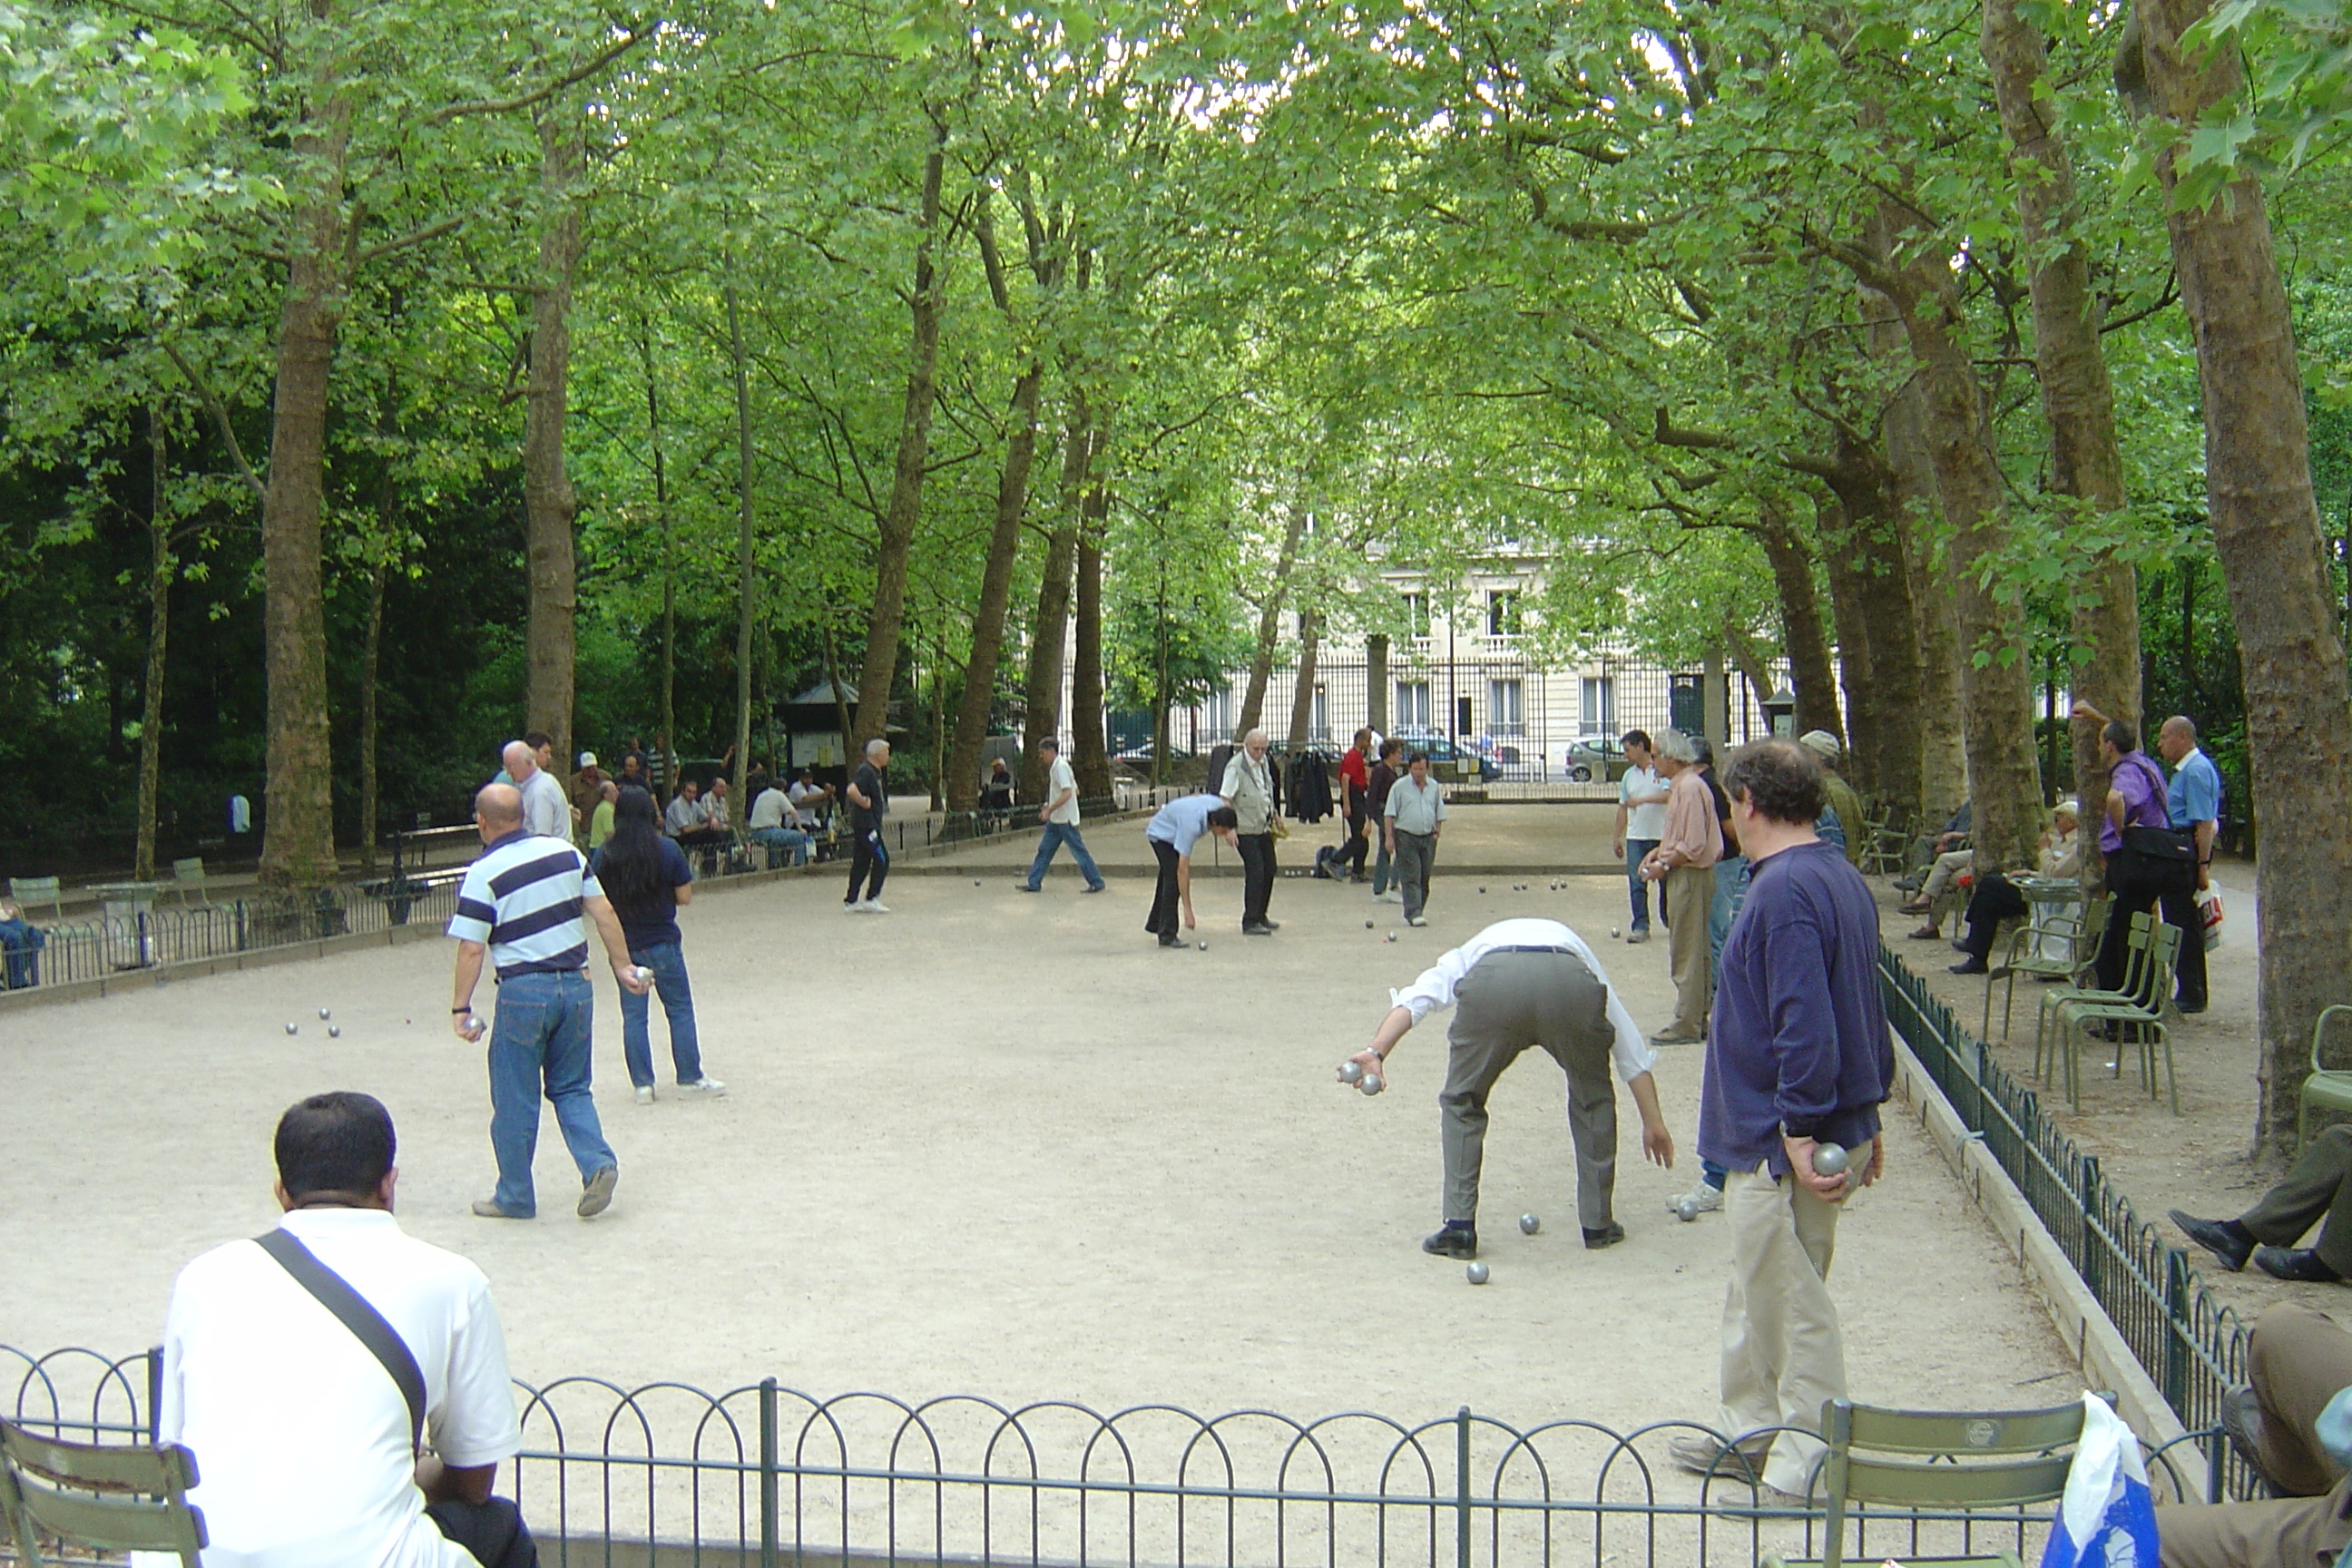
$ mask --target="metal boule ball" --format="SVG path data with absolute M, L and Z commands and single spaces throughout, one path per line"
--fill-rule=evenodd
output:
M 329 1008 L 321 1007 L 317 1010 L 319 1018 L 322 1021 L 328 1020 L 331 1015 Z
M 285 1033 L 289 1037 L 299 1035 L 299 1024 L 289 1020 L 284 1026 Z
M 1364 1069 L 1361 1064 L 1351 1058 L 1340 1064 L 1339 1070 L 1339 1080 L 1344 1083 L 1354 1084 L 1364 1076 Z
M 1391 944 L 1397 941 L 1397 936 L 1395 932 L 1391 931 L 1387 934 L 1385 940 Z
M 1699 1212 L 1698 1205 L 1687 1196 L 1677 1198 L 1674 1206 L 1675 1212 L 1679 1220 L 1687 1223 L 1695 1221 Z
M 1615 940 L 1619 938 L 1621 934 L 1621 928 L 1612 925 L 1610 930 L 1611 939 Z
M 1819 1174 L 1834 1175 L 1846 1172 L 1849 1167 L 1849 1152 L 1843 1146 L 1830 1142 L 1816 1144 L 1812 1153 L 1812 1166 Z
M 326 1032 L 331 1038 L 339 1038 L 341 1031 L 338 1026 L 330 1025 Z
M 1484 885 L 1480 885 L 1477 890 L 1482 895 L 1486 895 L 1486 889 Z
M 1198 943 L 1199 950 L 1204 952 L 1208 950 L 1209 944 L 1205 940 L 1202 940 Z
M 637 966 L 633 969 L 633 976 L 642 983 L 651 984 L 655 978 L 654 972 L 644 966 Z
M 1365 929 L 1374 929 L 1375 925 L 1375 921 L 1368 919 L 1365 922 Z
M 1532 1236 L 1538 1233 L 1541 1223 L 1539 1217 L 1531 1212 L 1521 1215 L 1518 1222 L 1520 1229 L 1524 1235 Z
M 1465 1268 L 1465 1278 L 1472 1286 L 1482 1286 L 1487 1282 L 1490 1275 L 1488 1265 L 1483 1261 L 1471 1261 Z
M 974 878 L 972 885 L 976 888 L 982 886 L 982 880 Z
M 1384 1080 L 1378 1073 L 1366 1072 L 1361 1078 L 1358 1085 L 1360 1092 L 1368 1097 L 1375 1096 L 1381 1093 L 1384 1088 Z

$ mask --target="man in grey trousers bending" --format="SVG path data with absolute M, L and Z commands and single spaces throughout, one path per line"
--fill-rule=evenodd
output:
M 1444 1174 L 1443 1227 L 1422 1243 L 1425 1252 L 1465 1259 L 1476 1256 L 1475 1220 L 1489 1093 L 1504 1070 L 1530 1046 L 1542 1048 L 1563 1068 L 1569 1082 L 1568 1119 L 1577 1160 L 1579 1215 L 1587 1248 L 1606 1247 L 1624 1238 L 1612 1213 L 1617 1131 L 1615 1093 L 1608 1077 L 1612 1061 L 1633 1094 L 1643 1125 L 1643 1152 L 1652 1162 L 1671 1169 L 1675 1150 L 1661 1112 L 1651 1068 L 1654 1055 L 1585 942 L 1565 925 L 1549 920 L 1521 918 L 1498 921 L 1444 956 L 1405 990 L 1391 992 L 1391 1006 L 1367 1048 L 1349 1059 L 1365 1073 L 1389 1077 L 1385 1062 L 1403 1037 L 1434 1007 L 1454 1005 L 1446 1081 L 1440 1097 Z

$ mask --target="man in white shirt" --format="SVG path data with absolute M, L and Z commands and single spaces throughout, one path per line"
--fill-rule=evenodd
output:
M 1650 932 L 1649 883 L 1641 877 L 1639 867 L 1663 838 L 1669 786 L 1657 770 L 1648 734 L 1637 729 L 1623 735 L 1622 743 L 1630 765 L 1621 782 L 1621 796 L 1612 834 L 1612 852 L 1625 863 L 1633 913 L 1625 940 L 1630 943 L 1646 942 Z M 1662 889 L 1659 902 L 1662 914 L 1664 901 Z
M 341 1091 L 310 1097 L 285 1112 L 275 1135 L 282 1230 L 347 1286 L 393 1330 L 421 1373 L 423 1430 L 436 1457 L 417 1458 L 415 1417 L 395 1376 L 345 1322 L 262 1246 L 243 1239 L 215 1248 L 184 1268 L 173 1288 L 165 1330 L 157 1440 L 193 1450 L 201 1481 L 188 1495 L 204 1514 L 210 1542 L 201 1560 L 209 1568 L 530 1568 L 537 1553 L 513 1502 L 491 1496 L 498 1464 L 520 1452 L 520 1437 L 500 1322 L 484 1275 L 468 1260 L 406 1236 L 393 1217 L 394 1133 L 389 1114 L 372 1096 Z
M 1080 815 L 1075 773 L 1070 763 L 1060 755 L 1058 740 L 1049 734 L 1039 741 L 1036 751 L 1047 774 L 1045 804 L 1039 808 L 1038 820 L 1045 825 L 1033 863 L 1024 880 L 1015 885 L 1027 893 L 1040 893 L 1044 878 L 1056 851 L 1066 843 L 1087 884 L 1085 893 L 1102 893 L 1107 886 L 1079 833 Z
M 529 738 L 509 742 L 501 751 L 501 761 L 521 795 L 525 830 L 530 835 L 571 839 L 571 806 L 562 786 L 540 763 L 539 754 Z
M 1643 1154 L 1654 1163 L 1671 1169 L 1675 1145 L 1663 1119 L 1651 1067 L 1655 1056 L 1584 942 L 1566 925 L 1547 919 L 1519 918 L 1497 921 L 1439 960 L 1405 990 L 1391 992 L 1391 1006 L 1367 1048 L 1349 1059 L 1365 1073 L 1389 1077 L 1385 1062 L 1405 1035 L 1434 1007 L 1454 1005 L 1448 1071 L 1440 1097 L 1444 1173 L 1443 1227 L 1422 1243 L 1425 1251 L 1459 1259 L 1476 1256 L 1475 1219 L 1489 1092 L 1501 1073 L 1528 1047 L 1541 1047 L 1568 1076 L 1568 1121 L 1577 1157 L 1579 1215 L 1587 1248 L 1608 1247 L 1625 1237 L 1612 1215 L 1617 1129 L 1615 1095 L 1608 1075 L 1611 1059 L 1633 1094 L 1642 1121 Z
M 747 825 L 748 838 L 766 847 L 768 868 L 774 869 L 785 858 L 793 866 L 806 865 L 812 843 L 811 836 L 795 824 L 797 816 L 785 790 L 771 783 L 754 800 Z

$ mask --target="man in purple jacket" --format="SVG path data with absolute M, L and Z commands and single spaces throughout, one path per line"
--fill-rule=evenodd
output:
M 1673 1457 L 1687 1467 L 1802 1498 L 1824 1448 L 1818 1436 L 1822 1401 L 1846 1394 L 1841 1325 L 1826 1285 L 1841 1199 L 1884 1170 L 1878 1108 L 1889 1096 L 1895 1063 L 1879 988 L 1877 908 L 1861 875 L 1812 830 L 1825 795 L 1819 763 L 1800 744 L 1774 738 L 1736 752 L 1721 777 L 1751 869 L 1749 893 L 1723 952 L 1710 1026 L 1696 1148 L 1729 1172 L 1723 1199 L 1732 1235 L 1733 1271 L 1723 1318 L 1721 1440 L 1692 1435 L 1672 1442 Z M 1832 1143 L 1853 1151 L 1851 1167 L 1832 1173 L 1816 1166 L 1815 1152 Z

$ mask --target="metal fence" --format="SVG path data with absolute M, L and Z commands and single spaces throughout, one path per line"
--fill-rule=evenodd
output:
M 566 1378 L 539 1388 L 518 1383 L 525 1449 L 500 1488 L 511 1488 L 551 1564 L 944 1563 L 1097 1564 L 1748 1564 L 1770 1551 L 1810 1555 L 1820 1550 L 1822 1507 L 1776 1504 L 1748 1484 L 1685 1475 L 1666 1458 L 1667 1442 L 1690 1426 L 1663 1422 L 1623 1432 L 1595 1422 L 1562 1418 L 1523 1429 L 1469 1411 L 1416 1423 L 1356 1412 L 1305 1422 L 1260 1409 L 1207 1417 L 1157 1404 L 1106 1413 L 1060 1400 L 1018 1405 L 953 1396 L 915 1404 L 867 1393 L 820 1399 L 765 1380 L 715 1394 L 674 1382 L 629 1388 L 594 1378 Z M 19 1422 L 84 1442 L 151 1440 L 160 1352 L 113 1362 L 82 1350 L 35 1357 L 0 1346 L 0 1383 Z M 1873 1510 L 1853 1520 L 1853 1560 L 2007 1546 L 2032 1560 L 2051 1512 L 2033 1510 Z M 2170 1458 L 2158 1451 L 2151 1468 L 2160 1493 L 2179 1494 Z
M 2186 1427 L 2210 1432 L 2208 1460 L 2217 1488 L 2238 1500 L 2262 1497 L 2261 1481 L 2218 1435 L 2220 1403 L 2230 1388 L 2245 1384 L 2248 1326 L 2201 1283 L 2187 1253 L 2138 1216 L 2130 1200 L 2105 1179 L 2097 1158 L 2084 1152 L 2042 1112 L 2036 1091 L 2020 1083 L 1893 952 L 1882 948 L 1881 973 L 1888 1016 L 1958 1116 L 2012 1180 Z

